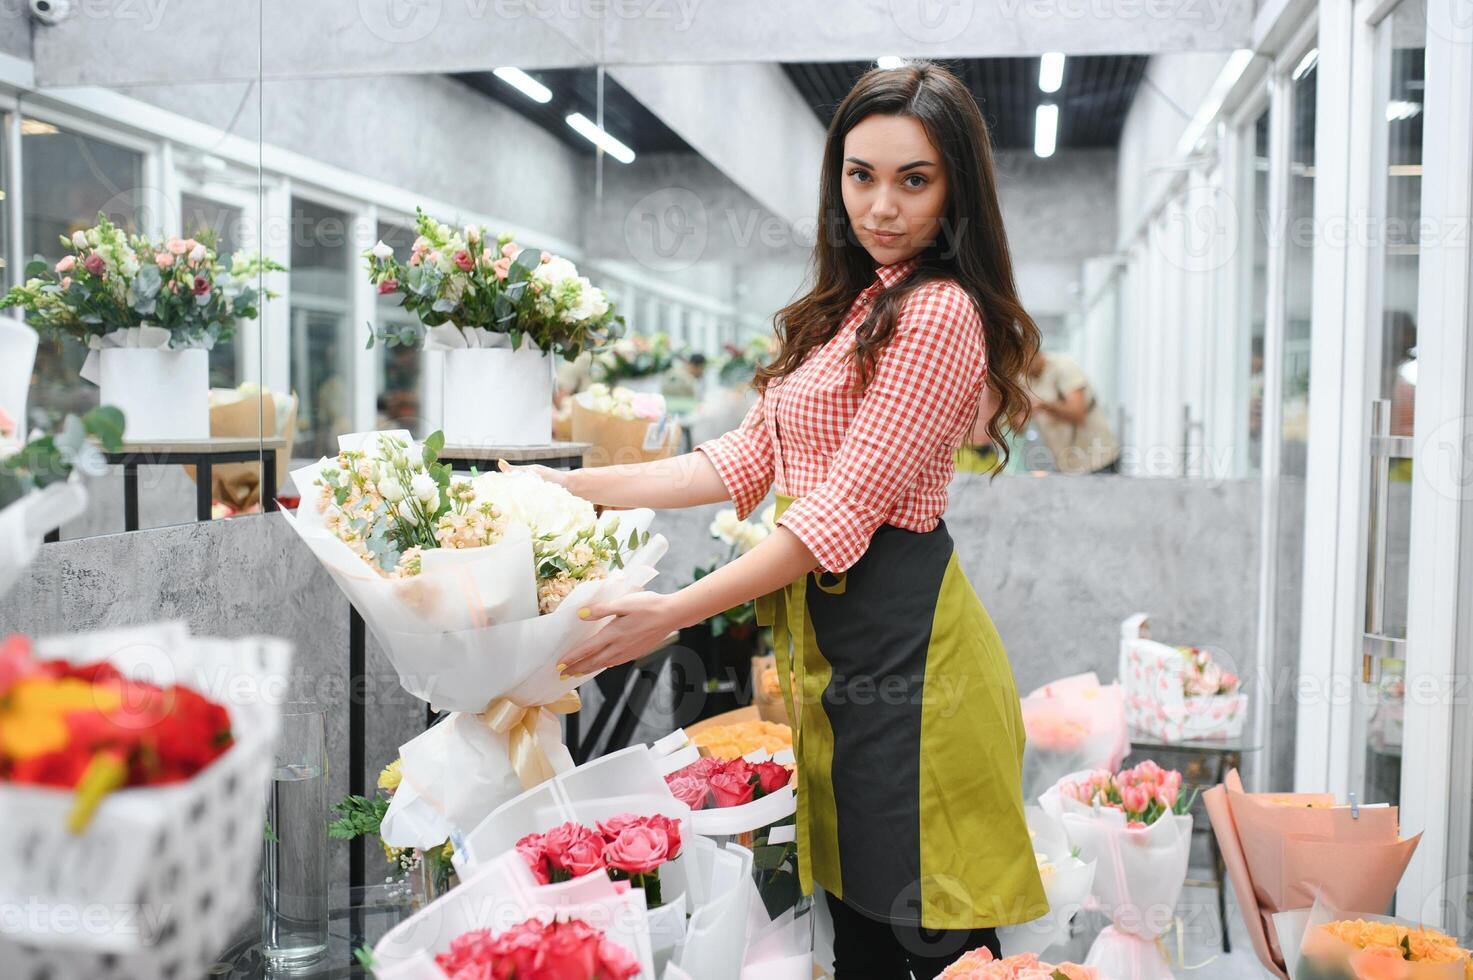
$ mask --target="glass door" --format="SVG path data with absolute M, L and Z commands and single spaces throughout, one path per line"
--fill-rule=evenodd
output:
M 1426 78 L 1426 0 L 1403 0 L 1376 26 L 1371 189 L 1371 206 L 1381 233 L 1371 238 L 1367 307 L 1369 435 L 1365 449 L 1367 501 L 1362 632 L 1357 696 L 1354 701 L 1352 745 L 1365 747 L 1352 755 L 1351 787 L 1363 802 L 1400 802 L 1407 673 L 1407 615 L 1410 577 L 1415 401 L 1418 365 L 1419 233 L 1421 210 L 1423 121 Z

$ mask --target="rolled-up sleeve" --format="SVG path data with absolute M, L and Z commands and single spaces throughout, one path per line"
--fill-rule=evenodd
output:
M 843 572 L 862 557 L 874 532 L 881 526 L 928 461 L 949 448 L 972 423 L 987 371 L 981 318 L 965 289 L 947 280 L 918 288 L 902 307 L 893 336 L 878 357 L 875 372 L 822 483 L 789 506 L 778 523 L 787 527 L 807 546 L 824 570 Z
M 764 399 L 759 398 L 738 427 L 715 439 L 709 440 L 695 447 L 695 451 L 704 453 L 714 466 L 736 508 L 739 519 L 746 519 L 767 494 L 774 479 L 774 463 L 773 448 L 764 417 Z

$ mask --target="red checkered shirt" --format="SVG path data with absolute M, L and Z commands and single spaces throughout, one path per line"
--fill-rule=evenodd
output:
M 878 268 L 876 280 L 856 297 L 835 336 L 807 356 L 796 371 L 770 386 L 737 429 L 695 447 L 712 461 L 742 519 L 751 513 L 773 485 L 796 499 L 778 522 L 799 537 L 824 569 L 837 573 L 851 567 L 865 552 L 872 534 L 884 523 L 923 533 L 935 527 L 945 509 L 954 466 L 953 454 L 973 424 L 987 373 L 981 316 L 965 290 L 953 280 L 934 280 L 919 287 L 904 301 L 893 336 L 880 353 L 870 385 L 862 397 L 853 393 L 859 370 L 851 357 L 856 331 L 877 294 L 903 280 L 916 265 L 916 258 Z

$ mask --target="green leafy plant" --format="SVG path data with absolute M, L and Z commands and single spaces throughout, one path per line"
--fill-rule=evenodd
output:
M 286 269 L 256 253 L 238 252 L 224 260 L 216 254 L 214 234 L 204 232 L 198 238 L 157 240 L 125 233 L 99 212 L 97 226 L 60 239 L 67 253 L 53 266 L 38 256 L 25 267 L 26 284 L 12 287 L 0 301 L 0 308 L 21 307 L 36 330 L 48 336 L 67 336 L 86 345 L 90 339 L 132 327 L 153 326 L 168 330 L 170 348 L 208 347 L 231 338 L 239 320 L 258 318 L 262 294 L 252 283 L 264 272 Z
M 542 350 L 572 360 L 585 351 L 600 351 L 623 333 L 624 322 L 601 289 L 597 288 L 566 259 L 517 245 L 508 233 L 491 237 L 485 228 L 469 224 L 459 232 L 416 209 L 417 237 L 407 263 L 399 262 L 391 248 L 380 241 L 364 253 L 370 277 L 381 296 L 397 295 L 400 307 L 412 313 L 419 322 L 369 330 L 368 348 L 378 341 L 392 346 L 421 347 L 430 328 L 450 324 L 463 329 L 480 329 L 507 335 L 514 351 L 528 339 Z
M 67 415 L 59 432 L 39 436 L 17 449 L 13 454 L 0 458 L 0 507 L 7 506 L 29 493 L 66 480 L 75 471 L 91 476 L 100 476 L 108 466 L 102 452 L 116 452 L 121 449 L 125 422 L 122 411 L 110 406 L 101 406 L 81 416 Z

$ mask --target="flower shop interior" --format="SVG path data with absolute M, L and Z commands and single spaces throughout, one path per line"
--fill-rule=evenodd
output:
M 830 924 L 796 877 L 792 732 L 772 639 L 750 603 L 679 632 L 632 664 L 526 694 L 557 629 L 576 632 L 565 597 L 611 586 L 671 593 L 737 557 L 772 531 L 766 504 L 742 521 L 729 504 L 583 519 L 497 489 L 540 539 L 524 610 L 436 607 L 455 568 L 426 561 L 445 538 L 390 553 L 347 509 L 366 493 L 393 514 L 424 511 L 475 546 L 493 540 L 474 501 L 499 459 L 568 469 L 676 456 L 742 423 L 755 369 L 776 351 L 772 316 L 811 286 L 817 180 L 831 114 L 861 74 L 930 58 L 961 77 L 987 119 L 1018 291 L 1051 360 L 1072 365 L 1118 447 L 1111 473 L 1079 473 L 1040 422 L 1012 435 L 1005 471 L 963 446 L 944 515 L 962 567 L 998 628 L 1023 704 L 1025 805 L 1051 908 L 1011 920 L 1002 950 L 1079 972 L 962 972 L 955 976 L 1168 977 L 1463 976 L 1473 932 L 1473 625 L 1473 263 L 1473 11 L 1466 0 L 1223 0 L 694 4 L 685 0 L 503 4 L 394 0 L 323 4 L 33 1 L 0 6 L 0 486 L 0 818 L 19 845 L 0 869 L 0 973 L 7 977 L 477 977 L 472 929 L 503 933 L 564 883 L 553 905 L 603 914 L 598 967 L 514 976 L 779 978 L 829 975 Z M 70 754 L 69 703 L 124 729 L 163 692 L 183 729 L 136 756 Z M 557 362 L 465 321 L 470 281 L 563 325 Z M 633 832 L 670 850 L 664 872 L 614 869 Z M 560 865 L 590 839 L 603 849 L 595 888 Z M 126 279 L 126 324 L 95 305 L 108 277 Z M 1381 927 L 1403 973 L 1364 965 Z M 1149 817 L 1107 828 L 1099 793 Z M 460 643 L 491 647 L 502 662 L 456 660 Z M 554 858 L 550 830 L 565 820 L 579 833 Z

